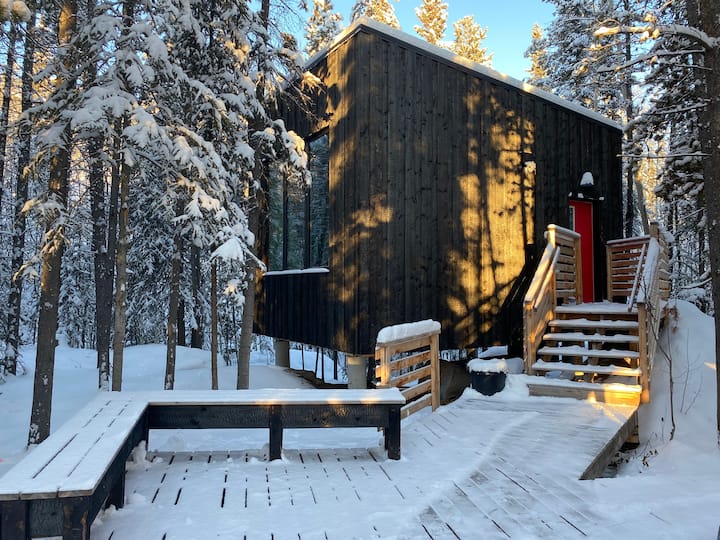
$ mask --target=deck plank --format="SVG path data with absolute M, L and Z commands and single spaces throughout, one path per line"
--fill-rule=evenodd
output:
M 147 454 L 154 461 L 130 465 L 127 480 L 128 503 L 124 510 L 103 515 L 93 527 L 93 538 L 129 539 L 136 518 L 148 524 L 147 538 L 191 538 L 194 534 L 221 539 L 252 538 L 346 539 L 349 525 L 355 538 L 431 538 L 435 539 L 514 538 L 578 538 L 607 531 L 607 525 L 593 508 L 593 491 L 579 477 L 614 434 L 613 422 L 632 413 L 633 408 L 549 399 L 506 401 L 476 395 L 404 422 L 402 434 L 403 460 L 389 460 L 381 448 L 284 448 L 283 459 L 267 463 L 264 450 L 209 452 L 160 452 Z M 452 456 L 453 467 L 437 466 Z M 187 491 L 191 482 L 195 492 Z M 200 500 L 217 502 L 196 504 Z

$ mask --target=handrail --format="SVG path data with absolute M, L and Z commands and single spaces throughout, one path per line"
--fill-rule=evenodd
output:
M 641 283 L 641 274 L 645 275 L 643 271 L 646 265 L 647 247 L 648 243 L 643 243 L 640 254 L 637 262 L 637 266 L 630 296 L 628 300 L 628 311 L 631 311 L 636 301 Z
M 631 297 L 637 275 L 638 269 L 644 265 L 638 265 L 639 253 L 650 240 L 650 236 L 641 236 L 614 240 L 606 242 L 607 276 L 607 289 L 608 299 L 612 301 L 617 297 L 623 297 L 627 299 Z
M 557 271 L 561 254 L 565 254 L 565 261 L 572 261 L 565 264 L 565 269 L 573 272 L 566 272 L 562 282 L 564 291 L 572 290 L 576 302 L 582 302 L 581 273 L 581 266 L 579 260 L 579 245 L 580 235 L 573 231 L 554 225 L 549 225 L 545 235 L 547 244 L 524 299 L 523 305 L 524 349 L 525 369 L 527 374 L 533 374 L 532 366 L 535 361 L 535 357 L 548 323 L 553 318 L 557 299 L 558 275 Z M 572 276 L 569 282 L 567 276 Z
M 645 403 L 649 401 L 652 366 L 657 346 L 658 333 L 663 315 L 662 300 L 666 299 L 667 287 L 662 286 L 667 274 L 668 260 L 665 239 L 656 223 L 651 223 L 651 235 L 629 239 L 622 243 L 608 243 L 608 250 L 612 256 L 612 250 L 622 250 L 630 245 L 631 249 L 625 252 L 624 266 L 619 267 L 613 276 L 609 274 L 610 290 L 614 290 L 614 283 L 621 281 L 618 275 L 634 266 L 634 279 L 632 288 L 627 298 L 628 312 L 637 309 L 639 326 L 640 384 L 642 389 L 641 402 Z M 639 246 L 641 252 L 636 255 Z
M 556 262 L 558 249 L 549 242 L 544 251 L 533 279 L 529 287 L 524 300 L 525 304 L 531 303 L 534 309 L 540 291 L 542 289 L 547 277 L 553 275 L 552 271 Z
M 548 271 L 546 271 L 541 286 L 541 290 L 548 290 L 551 285 L 551 280 L 555 279 L 554 273 L 553 271 L 556 267 L 560 251 L 558 248 L 551 250 L 553 251 L 552 260 L 550 265 Z M 540 299 L 538 296 L 532 304 L 533 310 L 537 311 Z

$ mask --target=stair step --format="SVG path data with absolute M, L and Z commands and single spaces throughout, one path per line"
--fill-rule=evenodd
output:
M 612 365 L 608 366 L 598 365 L 579 364 L 574 364 L 563 362 L 548 362 L 539 360 L 533 364 L 532 368 L 537 371 L 558 371 L 574 373 L 582 373 L 604 375 L 624 376 L 633 377 L 638 377 L 642 374 L 639 368 L 630 368 Z
M 626 350 L 614 349 L 609 350 L 595 349 L 589 349 L 579 346 L 561 346 L 559 347 L 543 347 L 539 349 L 537 354 L 541 356 L 577 356 L 575 357 L 585 356 L 594 358 L 613 359 L 639 359 L 639 352 Z
M 639 338 L 637 335 L 621 334 L 611 334 L 609 335 L 597 333 L 591 334 L 585 334 L 581 332 L 566 332 L 562 333 L 549 333 L 544 335 L 544 341 L 572 342 L 608 343 L 623 343 L 634 344 L 639 343 Z
M 611 330 L 637 330 L 639 327 L 639 322 L 630 320 L 591 320 L 583 318 L 577 319 L 556 319 L 549 322 L 548 326 L 555 328 Z
M 628 305 L 623 303 L 601 302 L 595 302 L 591 303 L 586 303 L 565 305 L 557 306 L 554 311 L 559 314 L 582 314 L 608 316 L 618 315 L 625 316 L 637 313 L 637 308 L 628 309 Z
M 609 384 L 578 382 L 556 379 L 549 379 L 537 377 L 538 382 L 528 382 L 529 394 L 533 396 L 564 397 L 608 403 L 618 405 L 628 405 L 637 407 L 640 402 L 642 390 L 639 385 L 628 385 L 615 383 Z

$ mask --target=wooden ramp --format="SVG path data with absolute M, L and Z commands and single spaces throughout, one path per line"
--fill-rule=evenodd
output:
M 266 449 L 213 452 L 158 452 L 130 468 L 127 478 L 128 503 L 123 510 L 105 512 L 92 528 L 93 539 L 136 539 L 140 530 L 144 539 L 248 539 L 447 538 L 578 538 L 618 531 L 606 517 L 597 513 L 592 483 L 578 480 L 634 414 L 635 408 L 571 400 L 536 398 L 507 401 L 472 393 L 451 405 L 411 418 L 402 425 L 402 461 L 387 460 L 373 429 L 366 432 L 370 448 L 293 448 L 292 440 L 309 444 L 331 430 L 307 430 L 287 442 L 283 460 L 266 462 Z M 334 441 L 343 441 L 343 433 L 335 434 Z

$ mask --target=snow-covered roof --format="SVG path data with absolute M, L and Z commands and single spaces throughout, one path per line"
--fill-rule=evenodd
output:
M 622 130 L 622 126 L 616 122 L 575 102 L 570 101 L 504 74 L 484 65 L 472 61 L 448 50 L 429 43 L 416 37 L 399 30 L 364 16 L 359 18 L 337 36 L 330 44 L 313 55 L 305 65 L 308 70 L 342 43 L 363 29 L 368 29 L 391 38 L 449 63 L 458 65 L 467 70 L 516 88 L 567 109 L 614 128 Z

